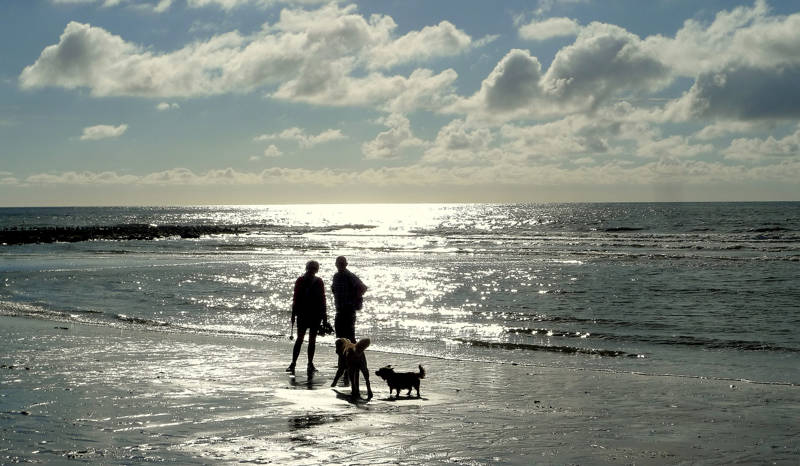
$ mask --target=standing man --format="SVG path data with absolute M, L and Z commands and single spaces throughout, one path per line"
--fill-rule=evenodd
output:
M 367 291 L 367 286 L 354 274 L 347 269 L 347 259 L 343 256 L 338 256 L 335 263 L 338 271 L 333 277 L 331 289 L 334 296 L 336 311 L 334 326 L 337 338 L 348 338 L 351 342 L 356 343 L 355 334 L 355 329 L 356 311 L 362 309 L 363 295 Z
M 306 263 L 306 272 L 296 280 L 294 288 L 291 320 L 293 325 L 297 319 L 297 337 L 293 349 L 292 361 L 286 370 L 294 375 L 296 364 L 306 332 L 309 331 L 308 359 L 307 372 L 310 377 L 316 370 L 313 363 L 316 336 L 321 323 L 327 323 L 327 311 L 324 284 L 321 278 L 315 276 L 319 269 L 319 263 L 313 260 Z

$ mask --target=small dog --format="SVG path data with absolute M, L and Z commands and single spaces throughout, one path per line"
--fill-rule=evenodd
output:
M 363 374 L 367 390 L 367 400 L 372 399 L 373 395 L 370 384 L 366 357 L 364 353 L 365 349 L 370 345 L 370 338 L 364 338 L 354 344 L 349 340 L 345 338 L 340 338 L 335 341 L 336 352 L 339 357 L 337 372 L 331 385 L 332 387 L 336 385 L 339 379 L 346 371 L 351 387 L 352 399 L 360 399 L 359 378 L 359 371 Z
M 419 388 L 421 379 L 425 378 L 426 373 L 424 367 L 419 364 L 419 373 L 412 372 L 396 373 L 391 365 L 378 369 L 375 374 L 385 380 L 389 386 L 390 390 L 390 398 L 392 395 L 392 390 L 396 391 L 398 397 L 400 396 L 399 392 L 402 388 L 408 390 L 407 396 L 410 396 L 412 388 L 416 389 L 417 398 L 421 398 Z

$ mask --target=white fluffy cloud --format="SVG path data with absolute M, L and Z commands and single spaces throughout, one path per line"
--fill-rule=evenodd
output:
M 362 152 L 367 159 L 387 159 L 399 157 L 404 149 L 415 147 L 425 146 L 425 142 L 414 136 L 410 126 L 410 121 L 404 116 L 400 114 L 392 114 L 378 121 L 390 129 L 378 134 L 377 138 L 362 144 Z
M 426 60 L 437 57 L 455 55 L 468 50 L 472 42 L 470 36 L 457 28 L 451 23 L 447 21 L 442 21 L 438 25 L 425 27 L 419 31 L 412 31 L 400 37 L 393 41 L 382 44 L 372 49 L 369 53 L 368 61 L 371 68 L 381 68 L 390 67 L 398 64 Z
M 367 77 L 359 76 L 360 72 L 460 53 L 471 46 L 471 38 L 447 21 L 394 38 L 395 23 L 390 17 L 376 14 L 366 18 L 357 13 L 354 6 L 340 7 L 334 3 L 315 10 L 284 9 L 277 22 L 250 36 L 245 36 L 236 31 L 217 35 L 203 42 L 195 42 L 173 52 L 159 53 L 148 47 L 132 43 L 102 28 L 76 22 L 69 22 L 57 43 L 46 47 L 34 63 L 23 70 L 19 77 L 21 88 L 29 89 L 52 86 L 70 89 L 87 88 L 93 96 L 189 97 L 266 89 L 273 97 L 325 105 L 374 105 L 400 109 L 441 100 L 443 94 L 449 92 L 457 74 L 450 69 L 437 74 L 423 69 L 414 71 L 409 76 L 386 75 L 373 71 Z
M 800 13 L 783 16 L 772 15 L 766 0 L 756 0 L 752 6 L 744 6 L 717 13 L 713 21 L 707 24 L 693 19 L 687 20 L 674 37 L 652 36 L 645 39 L 643 47 L 669 65 L 674 75 L 695 78 L 693 86 L 683 97 L 668 105 L 666 115 L 675 120 L 701 119 L 708 118 L 750 121 L 772 119 L 794 119 L 800 117 L 800 93 L 796 84 L 800 78 Z
M 162 111 L 175 110 L 180 109 L 180 105 L 176 103 L 160 102 L 160 103 L 156 105 L 156 109 L 160 111 Z
M 267 158 L 272 158 L 280 156 L 284 154 L 273 144 L 270 144 L 264 151 L 263 156 Z
M 732 141 L 730 145 L 724 152 L 726 158 L 734 160 L 755 161 L 759 161 L 768 158 L 800 158 L 800 126 L 795 132 L 782 138 L 776 138 L 772 136 L 765 138 L 737 138 Z
M 539 60 L 527 51 L 516 49 L 509 52 L 482 83 L 481 88 L 475 95 L 449 106 L 445 111 L 469 113 L 474 118 L 501 120 L 526 117 L 549 117 L 577 112 L 591 111 L 619 96 L 634 95 L 658 90 L 669 84 L 672 78 L 668 67 L 655 56 L 643 48 L 641 39 L 619 27 L 600 23 L 592 23 L 581 30 L 575 42 L 559 51 L 547 71 L 543 73 Z
M 346 139 L 347 138 L 339 129 L 329 129 L 315 135 L 308 134 L 302 129 L 297 127 L 293 127 L 284 130 L 279 133 L 267 134 L 260 135 L 254 138 L 255 141 L 284 140 L 297 142 L 303 148 L 308 148 L 331 141 Z
M 79 140 L 89 141 L 113 138 L 116 138 L 127 132 L 128 124 L 122 124 L 117 126 L 109 125 L 98 125 L 84 128 Z
M 518 35 L 523 39 L 540 41 L 558 37 L 562 37 L 577 36 L 581 30 L 580 26 L 575 20 L 564 17 L 556 17 L 543 20 L 534 20 L 529 23 L 523 25 L 518 28 Z
M 591 23 L 582 30 L 573 44 L 562 49 L 557 53 L 541 84 L 549 95 L 563 102 L 568 102 L 573 106 L 593 108 L 616 95 L 659 90 L 671 81 L 670 70 L 659 58 L 642 47 L 642 41 L 635 35 L 617 26 L 599 23 Z
M 440 129 L 434 142 L 425 152 L 423 160 L 430 163 L 450 163 L 465 164 L 480 160 L 486 160 L 497 156 L 489 147 L 494 140 L 494 132 L 486 127 L 470 127 L 464 120 L 458 119 L 452 121 Z
M 655 35 L 647 38 L 642 46 L 662 58 L 665 63 L 669 63 L 674 73 L 684 76 L 693 77 L 700 73 L 712 72 L 731 67 L 744 68 L 752 67 L 766 68 L 800 63 L 800 13 L 784 16 L 771 15 L 769 6 L 765 0 L 756 0 L 752 7 L 743 6 L 718 13 L 709 25 L 694 19 L 687 20 L 674 37 Z
M 731 134 L 738 134 L 752 132 L 761 129 L 765 129 L 765 126 L 761 124 L 745 121 L 716 121 L 697 132 L 692 136 L 696 139 L 701 140 L 712 140 L 725 137 Z

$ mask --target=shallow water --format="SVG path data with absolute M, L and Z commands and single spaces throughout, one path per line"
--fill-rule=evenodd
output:
M 66 226 L 104 226 L 126 224 L 242 226 L 247 233 L 186 239 L 175 237 L 154 240 L 106 241 L 0 246 L 0 313 L 67 321 L 81 321 L 132 330 L 139 328 L 237 335 L 243 338 L 287 338 L 292 284 L 310 258 L 322 263 L 320 275 L 329 287 L 336 255 L 347 255 L 352 270 L 370 287 L 357 323 L 357 334 L 371 337 L 377 350 L 457 359 L 513 362 L 525 364 L 751 380 L 767 383 L 800 383 L 796 361 L 800 350 L 800 266 L 800 203 L 715 203 L 703 204 L 396 205 L 359 205 L 0 209 L 0 229 Z

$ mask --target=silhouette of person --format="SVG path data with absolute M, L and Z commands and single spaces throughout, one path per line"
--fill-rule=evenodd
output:
M 335 263 L 338 271 L 333 276 L 331 288 L 334 298 L 336 310 L 334 326 L 335 332 L 337 338 L 347 338 L 356 344 L 355 333 L 355 329 L 356 311 L 362 309 L 363 295 L 367 291 L 367 286 L 354 274 L 347 269 L 347 259 L 343 256 L 338 256 Z
M 319 263 L 313 260 L 306 263 L 306 272 L 296 280 L 293 294 L 291 323 L 297 322 L 297 337 L 293 349 L 292 361 L 286 370 L 294 375 L 296 363 L 302 346 L 306 331 L 309 331 L 308 356 L 308 362 L 307 371 L 309 376 L 317 371 L 313 364 L 315 349 L 316 336 L 322 322 L 327 324 L 327 310 L 324 285 L 322 279 L 315 276 L 319 269 Z

